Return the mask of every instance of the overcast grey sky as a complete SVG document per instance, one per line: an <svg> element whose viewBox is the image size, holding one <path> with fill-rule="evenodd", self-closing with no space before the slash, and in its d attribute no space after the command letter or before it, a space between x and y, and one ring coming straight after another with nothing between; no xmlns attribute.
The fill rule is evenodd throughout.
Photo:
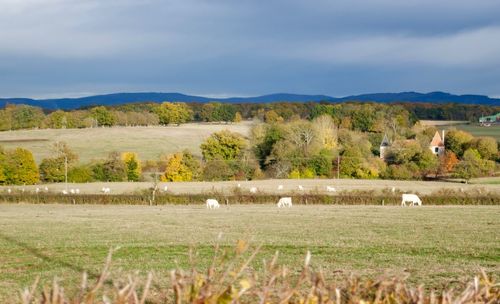
<svg viewBox="0 0 500 304"><path fill-rule="evenodd" d="M222 0L0 0L0 97L55 97L78 96L101 93L143 91L179 92L211 96L246 96L282 92L343 96L362 93L412 91L428 92L438 90L461 94L470 93L500 96L500 0L490 0Z"/></svg>

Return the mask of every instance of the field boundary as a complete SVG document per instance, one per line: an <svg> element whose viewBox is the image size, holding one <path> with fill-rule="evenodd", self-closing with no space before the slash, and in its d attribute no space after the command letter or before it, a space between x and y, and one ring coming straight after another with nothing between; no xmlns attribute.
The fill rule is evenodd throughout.
<svg viewBox="0 0 500 304"><path fill-rule="evenodd" d="M320 194L306 194L288 193L280 195L274 194L232 194L212 193L190 194L164 194L156 195L154 201L150 194L94 194L66 195L49 193L45 194L18 194L0 195L0 203L6 203L17 204L21 203L38 204L77 204L100 205L204 205L207 198L216 198L221 205L244 204L275 204L282 196L288 196L292 198L293 204L302 205L383 205L398 206L401 202L401 195L391 193L386 195L369 192L354 194L349 193L332 195ZM420 196L424 205L500 205L500 195L494 195L490 193L480 194L462 194L449 192L437 194Z"/></svg>

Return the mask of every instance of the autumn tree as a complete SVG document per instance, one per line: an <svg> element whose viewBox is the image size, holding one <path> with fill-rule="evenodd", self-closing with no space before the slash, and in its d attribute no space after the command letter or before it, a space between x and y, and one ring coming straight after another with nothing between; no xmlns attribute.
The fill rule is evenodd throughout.
<svg viewBox="0 0 500 304"><path fill-rule="evenodd" d="M9 151L5 154L4 171L5 179L5 183L7 184L24 185L22 184L30 185L38 183L40 179L39 171L32 154L30 151L22 148L16 148L15 150Z"/></svg>
<svg viewBox="0 0 500 304"><path fill-rule="evenodd" d="M126 169L127 179L129 181L135 181L133 182L139 181L141 176L142 172L141 164L139 159L137 153L131 152L123 152L121 156L121 158L124 163Z"/></svg>
<svg viewBox="0 0 500 304"><path fill-rule="evenodd" d="M236 112L234 117L233 122L238 123L242 121L243 120L242 116L240 112Z"/></svg>
<svg viewBox="0 0 500 304"><path fill-rule="evenodd" d="M239 133L235 133L227 130L222 131L214 133L203 142L200 147L204 158L207 162L213 159L234 160L241 156L243 152L246 147L246 141Z"/></svg>
<svg viewBox="0 0 500 304"><path fill-rule="evenodd" d="M66 143L61 141L62 142L55 142L51 148L53 157L43 159L39 166L40 174L41 179L45 182L61 182L65 181L66 170L69 170L72 166L78 162L78 156Z"/></svg>
<svg viewBox="0 0 500 304"><path fill-rule="evenodd" d="M159 123L163 125L176 124L178 125L192 120L193 114L192 110L186 103L180 102L173 102L175 103L167 102L163 102L162 104L158 105L154 108L154 112L158 115Z"/></svg>
<svg viewBox="0 0 500 304"><path fill-rule="evenodd" d="M37 128L41 127L41 123L45 116L41 108L25 105L20 105L12 107L11 112L11 117L12 129L22 129Z"/></svg>
<svg viewBox="0 0 500 304"><path fill-rule="evenodd" d="M495 167L495 163L493 161L487 160L482 159L480 154L477 149L469 148L464 152L462 161L459 162L455 167L454 174L456 177L465 179L467 181L473 178L481 176L490 174L494 171Z"/></svg>
<svg viewBox="0 0 500 304"><path fill-rule="evenodd" d="M445 149L451 151L460 158L464 153L464 152L468 147L469 142L473 139L473 136L469 133L459 130L454 130L452 129L447 132L445 139Z"/></svg>
<svg viewBox="0 0 500 304"><path fill-rule="evenodd" d="M91 168L93 177L94 180L114 182L127 181L127 169L124 162L122 161L120 153L116 152L111 152L106 160L99 162L93 164Z"/></svg>
<svg viewBox="0 0 500 304"><path fill-rule="evenodd" d="M442 174L440 175L446 174L452 172L459 161L455 154L451 151L446 151L443 155L439 157L439 163L438 174Z"/></svg>
<svg viewBox="0 0 500 304"><path fill-rule="evenodd" d="M313 120L313 127L315 131L318 141L323 149L332 150L337 147L338 143L338 129L335 124L333 120L330 116L326 115L321 115Z"/></svg>
<svg viewBox="0 0 500 304"><path fill-rule="evenodd" d="M483 159L490 160L495 160L498 154L498 146L497 142L495 138L489 137L477 137L479 138L474 138L469 144L471 148L476 149Z"/></svg>
<svg viewBox="0 0 500 304"><path fill-rule="evenodd" d="M190 169L186 165L183 161L183 153L174 153L168 160L164 174L161 177L162 181L169 181L173 182L186 181L192 181L192 173Z"/></svg>

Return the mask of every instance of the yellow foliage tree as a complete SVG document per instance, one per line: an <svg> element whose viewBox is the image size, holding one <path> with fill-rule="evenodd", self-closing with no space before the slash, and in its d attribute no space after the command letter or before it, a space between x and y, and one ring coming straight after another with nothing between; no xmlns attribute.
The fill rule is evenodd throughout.
<svg viewBox="0 0 500 304"><path fill-rule="evenodd" d="M141 166L137 153L131 152L126 152L122 153L121 158L125 165L127 174L127 180L130 181L139 181L140 178L142 173L142 169Z"/></svg>
<svg viewBox="0 0 500 304"><path fill-rule="evenodd" d="M183 153L175 153L168 159L166 167L165 172L161 177L161 181L170 181L174 182L181 181L192 181L193 174L189 168L184 164L183 159Z"/></svg>

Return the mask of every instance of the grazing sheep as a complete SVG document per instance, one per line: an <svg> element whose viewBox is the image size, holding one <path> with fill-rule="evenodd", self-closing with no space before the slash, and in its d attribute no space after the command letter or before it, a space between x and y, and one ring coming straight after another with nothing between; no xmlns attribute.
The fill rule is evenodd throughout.
<svg viewBox="0 0 500 304"><path fill-rule="evenodd" d="M68 193L68 191L66 190L62 190L62 194L65 195L69 194Z"/></svg>
<svg viewBox="0 0 500 304"><path fill-rule="evenodd" d="M395 187L392 187L391 192L394 193L395 193L396 189Z"/></svg>
<svg viewBox="0 0 500 304"><path fill-rule="evenodd" d="M241 186L240 182L239 184L238 182L237 187L240 188Z"/></svg>
<svg viewBox="0 0 500 304"><path fill-rule="evenodd" d="M292 207L292 201L291 197L283 197L281 198L280 198L277 204L278 208L287 207L289 208Z"/></svg>
<svg viewBox="0 0 500 304"><path fill-rule="evenodd" d="M410 206L412 206L416 205L421 206L422 204L422 202L418 196L414 194L402 194L402 199L401 206L406 206L407 201L409 204L410 202Z"/></svg>
<svg viewBox="0 0 500 304"><path fill-rule="evenodd" d="M166 192L168 191L168 186L164 186L164 187L163 191Z"/></svg>
<svg viewBox="0 0 500 304"><path fill-rule="evenodd" d="M75 194L75 190L74 189L70 189L70 192L71 194Z"/></svg>
<svg viewBox="0 0 500 304"><path fill-rule="evenodd" d="M304 187L301 185L299 185L298 188L300 191L304 191Z"/></svg>
<svg viewBox="0 0 500 304"><path fill-rule="evenodd" d="M207 209L218 209L220 206L217 200L215 199L207 199L206 201L206 205Z"/></svg>
<svg viewBox="0 0 500 304"><path fill-rule="evenodd" d="M335 188L330 186L326 186L327 193L328 192L336 192L336 189Z"/></svg>
<svg viewBox="0 0 500 304"><path fill-rule="evenodd" d="M76 194L80 194L80 190L79 189L75 189L75 192Z"/></svg>
<svg viewBox="0 0 500 304"><path fill-rule="evenodd" d="M48 187L45 187L44 190L46 192L48 192L49 191Z"/></svg>
<svg viewBox="0 0 500 304"><path fill-rule="evenodd" d="M277 189L279 190L283 190L283 185L279 185Z"/></svg>
<svg viewBox="0 0 500 304"><path fill-rule="evenodd" d="M102 191L104 194L109 194L110 192L110 188L106 187L104 187L103 186Z"/></svg>
<svg viewBox="0 0 500 304"><path fill-rule="evenodd" d="M9 189L7 189L7 191L9 194L13 192L12 191L9 187Z"/></svg>
<svg viewBox="0 0 500 304"><path fill-rule="evenodd" d="M257 188L255 187L251 187L249 191L252 193L257 193Z"/></svg>
<svg viewBox="0 0 500 304"><path fill-rule="evenodd" d="M35 190L36 193L38 194L40 192L40 188L37 187Z"/></svg>

